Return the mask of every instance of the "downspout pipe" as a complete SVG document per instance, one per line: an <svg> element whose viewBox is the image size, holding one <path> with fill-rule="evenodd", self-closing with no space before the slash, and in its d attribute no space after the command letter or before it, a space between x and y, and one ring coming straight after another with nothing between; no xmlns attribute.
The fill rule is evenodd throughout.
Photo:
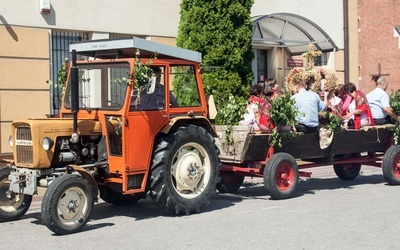
<svg viewBox="0 0 400 250"><path fill-rule="evenodd" d="M349 55L349 31L348 24L349 26L349 21L348 14L349 16L348 4L348 0L343 0L343 22L344 28L343 26L344 36L344 83L348 83L349 81Z"/></svg>

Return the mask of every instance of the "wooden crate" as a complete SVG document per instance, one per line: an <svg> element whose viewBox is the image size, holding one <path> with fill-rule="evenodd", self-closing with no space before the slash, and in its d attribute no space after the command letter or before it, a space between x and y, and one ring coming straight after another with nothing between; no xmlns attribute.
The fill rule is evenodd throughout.
<svg viewBox="0 0 400 250"><path fill-rule="evenodd" d="M233 139L233 145L228 145L226 138L226 131L228 126L224 125L215 125L215 129L219 137L215 139L216 144L220 151L220 158L222 162L238 163L242 163L243 159L243 153L244 146L247 136L250 132L250 127L237 126L233 126L231 135Z"/></svg>

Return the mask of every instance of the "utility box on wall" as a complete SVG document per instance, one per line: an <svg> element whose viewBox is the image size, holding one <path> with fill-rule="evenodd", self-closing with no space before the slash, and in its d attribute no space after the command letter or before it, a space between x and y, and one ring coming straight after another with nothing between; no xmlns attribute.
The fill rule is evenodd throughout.
<svg viewBox="0 0 400 250"><path fill-rule="evenodd" d="M51 8L50 7L50 0L40 0L40 13L45 14L51 13L50 12Z"/></svg>

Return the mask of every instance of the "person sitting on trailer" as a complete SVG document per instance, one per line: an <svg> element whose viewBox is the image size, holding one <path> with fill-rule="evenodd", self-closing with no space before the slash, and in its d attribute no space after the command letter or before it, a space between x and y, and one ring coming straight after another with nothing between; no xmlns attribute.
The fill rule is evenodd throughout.
<svg viewBox="0 0 400 250"><path fill-rule="evenodd" d="M324 96L326 92L327 94L327 108L326 106L327 111L334 113L336 115L341 115L342 113L343 106L343 102L341 98L338 95L339 90L334 91L330 91L325 87L323 91L321 91L320 96L322 95L322 99Z"/></svg>
<svg viewBox="0 0 400 250"><path fill-rule="evenodd" d="M352 101L349 106L348 111L345 117L345 126L349 124L347 121L353 119L354 123L354 129L358 129L364 126L373 126L375 125L369 105L365 94L360 91L356 89L356 87L353 83L349 82L349 83L345 84L344 88L347 93L353 97Z"/></svg>
<svg viewBox="0 0 400 250"><path fill-rule="evenodd" d="M295 101L295 107L299 110L299 115L297 118L298 123L296 124L294 128L296 132L310 133L318 131L319 121L318 112L324 110L327 105L327 94L325 91L324 100L323 102L318 94L314 92L307 90L307 86L305 82L302 78L295 79L296 89L298 93L292 96Z"/></svg>
<svg viewBox="0 0 400 250"><path fill-rule="evenodd" d="M267 78L264 83L264 87L263 94L265 97L271 101L279 95L278 86L278 84L276 78Z"/></svg>
<svg viewBox="0 0 400 250"><path fill-rule="evenodd" d="M239 126L251 126L256 131L269 131L268 124L269 119L268 118L265 109L269 104L262 94L263 88L259 83L250 87L250 96L248 100L248 104L246 108L246 111L244 115L244 119L239 122Z"/></svg>
<svg viewBox="0 0 400 250"><path fill-rule="evenodd" d="M387 79L383 77L379 77L376 82L376 88L372 91L366 95L368 102L370 106L373 118L376 125L393 124L397 121L400 121L400 116L395 114L390 106L389 101L389 96L386 92L388 85Z"/></svg>
<svg viewBox="0 0 400 250"><path fill-rule="evenodd" d="M341 111L341 115L342 117L346 116L348 108L353 98L351 95L347 94L345 90L344 89L345 84L339 84L339 87L336 93L335 94L340 98L342 102Z"/></svg>

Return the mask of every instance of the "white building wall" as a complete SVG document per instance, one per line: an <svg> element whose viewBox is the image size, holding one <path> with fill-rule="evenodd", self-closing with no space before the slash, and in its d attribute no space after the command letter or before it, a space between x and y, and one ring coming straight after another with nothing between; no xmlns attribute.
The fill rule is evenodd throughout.
<svg viewBox="0 0 400 250"><path fill-rule="evenodd" d="M116 1L104 0L50 0L51 10L50 14L40 14L39 9L39 0L0 0L0 22L4 24L57 29L87 31L155 36L176 37L180 18L179 12L181 0L120 0ZM343 0L255 0L251 12L251 16L263 15L284 12L297 14L306 17L322 28L333 40L339 48L343 50Z"/></svg>
<svg viewBox="0 0 400 250"><path fill-rule="evenodd" d="M119 0L115 1L105 0L49 0L51 5L51 11L47 14L40 14L39 7L40 0L0 0L0 24L3 24L54 29L104 32L109 33L164 36L167 37L176 37L180 18L179 12L181 0Z"/></svg>

